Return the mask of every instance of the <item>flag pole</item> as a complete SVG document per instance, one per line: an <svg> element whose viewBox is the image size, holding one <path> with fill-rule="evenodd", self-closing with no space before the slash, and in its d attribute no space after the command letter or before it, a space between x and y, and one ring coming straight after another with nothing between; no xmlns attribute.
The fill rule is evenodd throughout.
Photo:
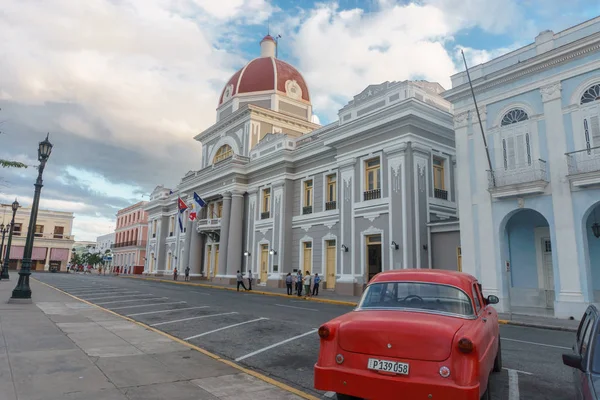
<svg viewBox="0 0 600 400"><path fill-rule="evenodd" d="M481 133L486 153L490 174L492 182L492 186L495 187L496 185L494 170L493 170L488 146L483 127L475 95L470 76L465 56L463 51L461 48L461 52L465 67L471 92L473 99L481 131Z"/></svg>

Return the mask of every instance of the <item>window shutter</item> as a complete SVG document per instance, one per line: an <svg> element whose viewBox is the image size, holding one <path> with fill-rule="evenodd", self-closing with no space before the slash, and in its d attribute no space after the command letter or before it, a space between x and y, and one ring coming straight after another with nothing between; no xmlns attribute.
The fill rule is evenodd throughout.
<svg viewBox="0 0 600 400"><path fill-rule="evenodd" d="M515 138L513 137L508 137L504 140L506 140L506 151L507 157L506 155L507 162L506 162L508 169L514 169L516 161L515 146Z"/></svg>
<svg viewBox="0 0 600 400"><path fill-rule="evenodd" d="M593 147L597 147L600 146L600 121L598 115L595 115L590 118L589 128L590 128Z"/></svg>

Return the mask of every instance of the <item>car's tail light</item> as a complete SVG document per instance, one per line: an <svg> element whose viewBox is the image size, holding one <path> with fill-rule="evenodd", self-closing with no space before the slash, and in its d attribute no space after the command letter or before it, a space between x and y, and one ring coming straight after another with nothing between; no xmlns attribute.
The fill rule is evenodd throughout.
<svg viewBox="0 0 600 400"><path fill-rule="evenodd" d="M325 339L329 338L330 334L331 333L329 328L327 326L323 325L318 330L318 334L321 339Z"/></svg>
<svg viewBox="0 0 600 400"><path fill-rule="evenodd" d="M466 354L470 353L474 350L474 346L473 342L469 339L465 338L463 338L458 341L458 350Z"/></svg>

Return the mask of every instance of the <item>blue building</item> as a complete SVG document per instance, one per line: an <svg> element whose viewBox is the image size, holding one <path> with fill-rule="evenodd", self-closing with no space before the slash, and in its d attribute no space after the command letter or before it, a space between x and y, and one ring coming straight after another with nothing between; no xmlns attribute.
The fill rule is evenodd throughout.
<svg viewBox="0 0 600 400"><path fill-rule="evenodd" d="M461 237L462 270L473 274L481 280L486 294L497 294L501 299L500 310L565 318L580 316L587 304L600 301L600 16L558 33L547 31L540 33L531 44L469 70L478 104L489 153L488 160L466 73L458 73L452 77L452 88L443 94L453 104L456 139L458 196Z"/></svg>

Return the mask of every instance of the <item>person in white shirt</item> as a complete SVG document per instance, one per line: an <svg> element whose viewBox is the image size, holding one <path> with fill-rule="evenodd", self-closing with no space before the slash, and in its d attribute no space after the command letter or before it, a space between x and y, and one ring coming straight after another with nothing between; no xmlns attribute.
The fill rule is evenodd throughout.
<svg viewBox="0 0 600 400"><path fill-rule="evenodd" d="M305 293L305 297L309 297L311 294L310 290L311 286L311 284L312 276L311 276L309 271L306 271L306 274L303 279Z"/></svg>

